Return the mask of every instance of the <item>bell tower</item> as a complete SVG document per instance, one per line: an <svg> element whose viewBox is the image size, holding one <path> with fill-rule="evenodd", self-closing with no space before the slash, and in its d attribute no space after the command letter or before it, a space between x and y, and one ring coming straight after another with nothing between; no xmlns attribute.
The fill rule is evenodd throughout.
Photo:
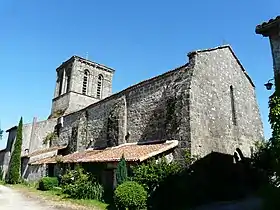
<svg viewBox="0 0 280 210"><path fill-rule="evenodd" d="M54 97L52 101L51 117L55 117L74 112L84 108L87 106L105 98L112 94L112 81L113 75L115 70L104 65L82 58L78 56L72 56L71 58L61 64L56 70L57 73L55 90L54 93Z"/></svg>

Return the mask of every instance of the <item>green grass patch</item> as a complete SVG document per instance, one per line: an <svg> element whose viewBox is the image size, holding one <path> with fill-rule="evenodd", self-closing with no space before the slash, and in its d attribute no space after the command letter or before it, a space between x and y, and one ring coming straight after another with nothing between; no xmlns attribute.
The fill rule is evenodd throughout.
<svg viewBox="0 0 280 210"><path fill-rule="evenodd" d="M62 193L60 188L56 188L52 190L47 191L43 191L37 190L36 185L29 185L18 184L14 185L7 185L23 193L24 194L28 194L28 195L32 194L36 196L38 196L45 200L49 200L51 201L72 204L77 207L77 206L81 206L86 207L90 209L100 210L104 210L107 209L108 204L106 204L96 200L74 199L68 198L67 195L66 195Z"/></svg>

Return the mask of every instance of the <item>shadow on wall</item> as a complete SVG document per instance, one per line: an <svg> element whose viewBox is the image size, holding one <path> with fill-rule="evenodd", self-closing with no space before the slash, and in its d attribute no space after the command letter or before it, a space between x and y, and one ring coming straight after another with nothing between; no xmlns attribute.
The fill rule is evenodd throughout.
<svg viewBox="0 0 280 210"><path fill-rule="evenodd" d="M249 160L245 158L233 161L235 156L214 152L197 161L189 168L185 169L181 172L166 179L152 195L149 201L151 209L186 209L195 206L209 203L217 201L224 201L240 199L255 191L263 181L257 171L251 167Z"/></svg>
<svg viewBox="0 0 280 210"><path fill-rule="evenodd" d="M189 109L189 94L188 83L181 82L185 78L175 75L171 80L164 89L164 90L160 98L156 103L155 101L156 106L150 113L146 113L147 119L142 123L146 125L145 126L140 137L139 142L151 141L156 140L179 140L179 148L188 148L190 139L190 132ZM183 155L180 151L182 150L177 150L177 159L181 159Z"/></svg>
<svg viewBox="0 0 280 210"><path fill-rule="evenodd" d="M35 181L37 179L41 178L40 167L43 167L39 165L31 165L27 164L25 169L25 173L23 175L22 173L22 178L29 181Z"/></svg>

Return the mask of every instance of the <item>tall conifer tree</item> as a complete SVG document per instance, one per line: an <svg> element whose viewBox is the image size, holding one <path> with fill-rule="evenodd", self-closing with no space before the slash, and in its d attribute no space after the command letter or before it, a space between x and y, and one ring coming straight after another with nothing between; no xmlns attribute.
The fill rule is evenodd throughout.
<svg viewBox="0 0 280 210"><path fill-rule="evenodd" d="M126 181L127 179L127 167L126 162L124 156L124 154L123 154L117 166L116 177L117 185L119 185Z"/></svg>
<svg viewBox="0 0 280 210"><path fill-rule="evenodd" d="M18 125L17 130L16 141L15 139L14 147L12 152L11 159L8 176L8 183L13 184L15 184L19 182L21 175L21 156L22 138L22 131L23 121L22 116L21 118Z"/></svg>

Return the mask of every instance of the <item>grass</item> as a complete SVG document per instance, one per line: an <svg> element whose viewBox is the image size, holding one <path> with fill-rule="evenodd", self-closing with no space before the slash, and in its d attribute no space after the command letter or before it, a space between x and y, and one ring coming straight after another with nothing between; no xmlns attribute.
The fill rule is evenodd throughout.
<svg viewBox="0 0 280 210"><path fill-rule="evenodd" d="M48 191L41 191L36 189L36 185L34 184L28 185L18 184L16 185L8 185L11 187L15 189L28 196L34 197L38 197L43 200L46 201L51 201L57 205L62 204L71 206L71 208L76 209L88 209L103 210L107 209L108 204L106 204L96 200L91 200L79 199L81 200L68 198L67 199L66 195L62 194L61 190L57 189L52 190Z"/></svg>

